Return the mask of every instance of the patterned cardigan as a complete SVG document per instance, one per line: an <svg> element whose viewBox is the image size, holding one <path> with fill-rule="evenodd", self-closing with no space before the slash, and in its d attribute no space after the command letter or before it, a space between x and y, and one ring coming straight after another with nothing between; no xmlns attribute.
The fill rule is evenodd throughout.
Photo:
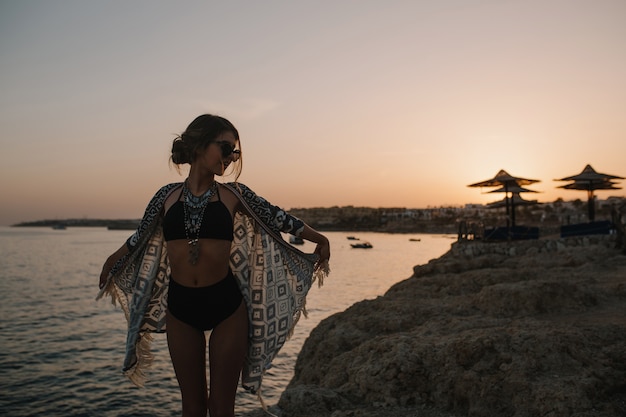
<svg viewBox="0 0 626 417"><path fill-rule="evenodd" d="M316 279L321 286L328 273L328 265L315 269L317 255L303 253L283 240L279 232L300 235L305 224L278 207L272 205L241 183L223 184L238 197L244 209L234 215L234 239L231 246L230 265L240 287L249 315L249 347L242 375L242 387L254 393L259 393L264 373L292 332L301 314L306 314L305 305L306 295ZM97 299L109 294L114 304L119 303L127 319L128 329L123 373L137 386L144 386L146 369L154 358L150 351L151 333L166 332L165 317L170 270L162 228L165 201L170 194L181 187L183 183L174 183L162 187L151 200L137 230L126 242L129 252L114 265Z"/></svg>

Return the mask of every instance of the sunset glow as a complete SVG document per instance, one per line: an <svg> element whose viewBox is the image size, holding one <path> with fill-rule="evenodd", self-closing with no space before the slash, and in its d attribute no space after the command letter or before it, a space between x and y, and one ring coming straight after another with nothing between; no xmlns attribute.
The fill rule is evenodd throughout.
<svg viewBox="0 0 626 417"><path fill-rule="evenodd" d="M185 179L167 164L172 140L200 113L215 113L230 119L241 132L244 166L240 180L273 203L287 208L353 206L420 208L493 202L501 197L467 185L489 179L502 169L515 176L538 179L532 198L541 202L587 198L583 191L561 189L555 179L577 174L589 163L599 172L626 177L626 6L623 0L437 1L383 1L156 2L92 2L61 0L0 3L0 110L0 188L2 195L0 225L52 218L140 218L149 199L162 184ZM597 197L626 196L623 189L596 192Z"/></svg>

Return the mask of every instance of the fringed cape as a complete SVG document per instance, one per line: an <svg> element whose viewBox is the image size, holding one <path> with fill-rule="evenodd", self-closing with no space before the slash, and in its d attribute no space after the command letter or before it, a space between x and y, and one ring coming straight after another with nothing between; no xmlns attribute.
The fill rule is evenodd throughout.
<svg viewBox="0 0 626 417"><path fill-rule="evenodd" d="M242 183L224 184L241 200L245 213L237 212L234 217L234 239L231 246L230 265L240 287L249 315L249 347L242 375L242 386L254 393L259 393L264 373L292 332L301 314L306 314L305 306L306 296L313 283L317 280L320 286L328 272L328 264L316 270L317 255L303 253L283 240L280 231L297 235L302 232L304 223L258 196ZM115 264L97 298L110 295L114 304L119 303L128 321L126 352L123 368L124 373L136 386L143 386L145 379L145 369L151 364L153 357L150 351L151 333L166 332L165 317L170 270L162 228L165 201L172 192L182 186L182 182L163 186L152 199L137 230L126 242L130 252Z"/></svg>

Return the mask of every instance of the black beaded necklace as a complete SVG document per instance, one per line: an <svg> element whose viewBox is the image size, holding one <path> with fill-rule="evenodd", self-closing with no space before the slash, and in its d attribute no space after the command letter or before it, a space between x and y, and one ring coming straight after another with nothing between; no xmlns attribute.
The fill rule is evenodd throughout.
<svg viewBox="0 0 626 417"><path fill-rule="evenodd" d="M200 246L199 237L201 226L203 219L205 210L210 200L217 192L217 182L214 181L207 191L200 196L194 196L189 189L186 180L183 185L183 189L184 205L183 203L185 232L189 247L189 261L191 265L195 265L198 259Z"/></svg>

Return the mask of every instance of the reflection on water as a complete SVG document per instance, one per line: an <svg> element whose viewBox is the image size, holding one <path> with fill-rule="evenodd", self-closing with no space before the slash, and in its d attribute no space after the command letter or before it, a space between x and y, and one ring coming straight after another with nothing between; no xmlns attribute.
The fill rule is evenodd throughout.
<svg viewBox="0 0 626 417"><path fill-rule="evenodd" d="M179 414L180 400L178 388L169 359L164 335L155 335L153 346L155 361L148 373L149 380L143 389L136 388L124 379L120 371L124 353L125 335L125 321L122 313L107 301L95 301L98 276L104 259L124 242L130 232L88 228L70 228L63 230L0 227L0 368L0 408L4 414L16 417L40 415L53 416L99 416L108 417L131 416L174 416ZM414 265L422 264L447 252L452 241L446 235L419 235L420 242L408 240L416 236L358 232L356 236L373 244L373 249L352 249L346 237L355 233L329 232L332 250L331 273L322 288L313 287L307 301L309 317L301 319L291 340L287 342L265 377L263 395L268 405L275 404L291 378L297 354L309 333L321 320L361 300L381 295L393 284L410 276ZM241 389L237 401L237 411L243 412L259 408L258 400ZM297 247L306 252L313 252L313 245L307 242Z"/></svg>

